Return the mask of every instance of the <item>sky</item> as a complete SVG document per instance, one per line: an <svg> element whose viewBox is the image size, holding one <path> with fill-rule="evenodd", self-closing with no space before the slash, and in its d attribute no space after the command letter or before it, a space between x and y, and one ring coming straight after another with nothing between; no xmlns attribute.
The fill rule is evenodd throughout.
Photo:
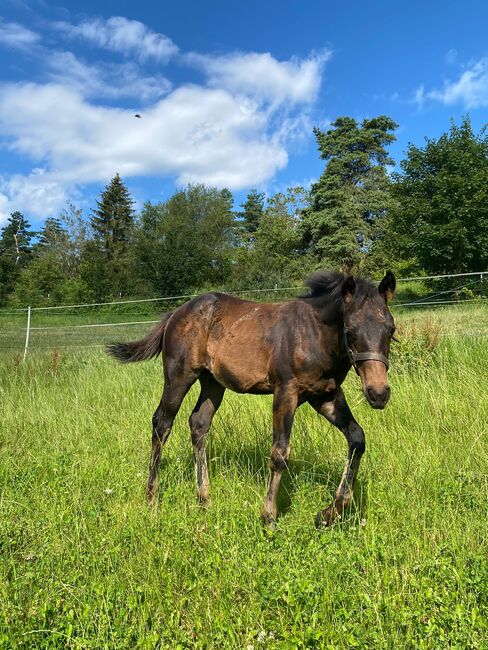
<svg viewBox="0 0 488 650"><path fill-rule="evenodd" d="M304 0L179 0L175 2L66 1L60 4L43 0L0 0L0 227L14 210L20 210L39 229L46 217L57 216L69 201L89 215L97 197L116 172L121 175L139 208L147 201L160 202L191 182L232 189L237 208L252 187L269 195L295 185L309 186L323 171L313 133L314 125L325 130L338 116L349 115L360 121L384 113L398 122L397 140L389 149L397 165L405 155L409 142L422 147L426 137L436 138L449 129L451 118L458 122L468 113L477 132L488 120L488 2L467 0L462 3L431 0L351 2Z"/></svg>

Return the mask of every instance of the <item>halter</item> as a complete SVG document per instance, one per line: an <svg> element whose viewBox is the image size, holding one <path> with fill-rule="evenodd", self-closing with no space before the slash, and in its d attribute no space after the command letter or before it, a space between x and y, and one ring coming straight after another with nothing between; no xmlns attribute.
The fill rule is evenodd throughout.
<svg viewBox="0 0 488 650"><path fill-rule="evenodd" d="M346 351L351 362L357 374L359 375L358 367L357 366L358 362L369 360L374 360L382 362L386 367L387 371L389 367L389 362L387 358L382 354L370 351L357 353L354 352L349 344L348 339L347 332L348 331L344 330L344 338Z"/></svg>

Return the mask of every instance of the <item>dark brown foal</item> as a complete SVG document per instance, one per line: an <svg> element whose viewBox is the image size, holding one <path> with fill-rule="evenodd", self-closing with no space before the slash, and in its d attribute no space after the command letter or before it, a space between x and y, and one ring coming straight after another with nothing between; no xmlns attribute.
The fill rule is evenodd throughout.
<svg viewBox="0 0 488 650"><path fill-rule="evenodd" d="M317 514L316 526L328 526L351 503L354 480L365 446L364 432L352 416L341 387L350 368L354 367L362 383L364 395L373 408L385 408L390 395L387 377L389 347L394 331L393 319L387 307L395 288L395 277L388 272L378 287L366 281L336 273L320 272L308 279L309 294L300 298L276 304L249 302L222 293L209 293L192 300L162 318L161 322L140 342L112 344L107 351L122 362L139 361L163 354L165 381L163 395L153 418L152 449L147 490L149 503L156 503L161 450L169 436L174 419L187 392L195 381L200 381L200 395L189 420L194 456L198 499L205 504L209 499L209 483L205 439L226 388L242 393L273 394L273 441L270 458L270 478L261 516L266 526L273 528L277 517L277 498L282 475L290 458L290 437L295 412L300 403L309 402L315 410L345 434L349 449L345 469L333 503Z"/></svg>

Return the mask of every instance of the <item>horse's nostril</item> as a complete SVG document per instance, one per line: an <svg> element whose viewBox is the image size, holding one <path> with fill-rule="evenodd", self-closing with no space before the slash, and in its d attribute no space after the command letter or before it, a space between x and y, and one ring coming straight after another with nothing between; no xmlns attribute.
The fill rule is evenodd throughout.
<svg viewBox="0 0 488 650"><path fill-rule="evenodd" d="M373 402L383 402L389 399L390 392L390 386L386 385L380 390L375 389L373 386L368 384L366 388L367 397Z"/></svg>

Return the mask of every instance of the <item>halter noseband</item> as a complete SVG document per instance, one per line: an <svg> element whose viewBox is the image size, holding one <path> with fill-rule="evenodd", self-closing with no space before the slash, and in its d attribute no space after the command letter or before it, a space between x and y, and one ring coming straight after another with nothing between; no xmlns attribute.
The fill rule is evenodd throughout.
<svg viewBox="0 0 488 650"><path fill-rule="evenodd" d="M362 361L370 360L381 361L385 366L388 371L389 366L389 362L387 358L383 355L379 353L368 351L366 352L354 353L348 341L347 331L344 329L344 336L345 346L349 359L357 374L359 374L357 364Z"/></svg>

